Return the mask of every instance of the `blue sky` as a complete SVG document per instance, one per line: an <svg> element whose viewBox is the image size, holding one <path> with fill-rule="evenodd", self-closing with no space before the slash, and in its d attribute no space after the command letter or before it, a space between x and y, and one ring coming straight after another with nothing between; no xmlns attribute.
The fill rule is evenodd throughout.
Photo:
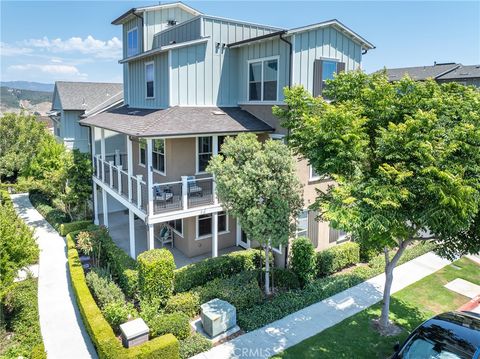
<svg viewBox="0 0 480 359"><path fill-rule="evenodd" d="M480 64L480 0L463 2L457 1L425 2L407 1L398 2L390 1L303 1L184 1L203 13L290 28L336 18L377 46L364 57L362 66L368 73L383 67L399 67L434 64L432 62L460 62L464 64ZM1 81L26 80L52 83L56 80L102 81L122 82L122 68L117 62L121 55L121 27L111 25L111 21L130 8L159 3L148 1L79 1L1 1L0 61Z"/></svg>

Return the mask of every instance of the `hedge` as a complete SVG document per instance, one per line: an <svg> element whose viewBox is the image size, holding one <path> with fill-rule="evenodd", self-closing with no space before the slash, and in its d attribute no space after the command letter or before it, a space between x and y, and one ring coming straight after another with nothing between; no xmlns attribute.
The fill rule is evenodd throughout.
<svg viewBox="0 0 480 359"><path fill-rule="evenodd" d="M143 300L154 300L158 298L165 299L171 296L173 289L173 284L175 265L173 254L165 248L161 249L154 249L146 251L140 254L137 259L138 265L138 285L140 298Z"/></svg>
<svg viewBox="0 0 480 359"><path fill-rule="evenodd" d="M32 190L29 194L29 198L32 204L43 217L57 230L62 223L66 223L70 222L69 216L64 212L53 206L51 200L42 192L38 190Z"/></svg>
<svg viewBox="0 0 480 359"><path fill-rule="evenodd" d="M185 339L180 341L180 359L187 359L196 355L197 354L207 351L212 348L212 344L207 338L200 334L195 333Z"/></svg>
<svg viewBox="0 0 480 359"><path fill-rule="evenodd" d="M181 312L192 318L199 312L200 308L200 300L198 294L190 292L182 292L170 297L167 301L164 309L166 313Z"/></svg>
<svg viewBox="0 0 480 359"><path fill-rule="evenodd" d="M159 335L163 335L168 333L172 333L176 338L180 339L184 339L188 337L191 333L191 327L189 321L189 317L183 313L178 312L174 313L162 313L157 315L148 322L150 333L152 337L156 337Z"/></svg>
<svg viewBox="0 0 480 359"><path fill-rule="evenodd" d="M83 321L90 336L95 346L100 359L107 358L154 358L179 359L179 342L172 334L168 334L158 337L143 344L128 349L123 347L121 343L116 337L112 329L103 316L99 308L95 302L87 286L83 269L80 262L73 238L69 233L66 237L68 250L68 260L72 284L77 302Z"/></svg>
<svg viewBox="0 0 480 359"><path fill-rule="evenodd" d="M175 271L174 288L175 292L184 292L196 287L200 286L216 278L225 278L244 271L248 271L261 268L264 263L265 256L263 251L255 249L249 249L247 250L234 252L214 258L209 258L199 262L188 265L184 267L180 268Z"/></svg>
<svg viewBox="0 0 480 359"><path fill-rule="evenodd" d="M360 262L359 246L358 243L348 242L343 244L335 246L317 253L317 265L318 275L320 277L329 275L339 271L349 266Z"/></svg>
<svg viewBox="0 0 480 359"><path fill-rule="evenodd" d="M60 235L65 237L68 233L76 231L85 230L89 229L93 224L91 221L87 220L83 221L77 221L68 223L64 223L60 224L59 229Z"/></svg>
<svg viewBox="0 0 480 359"><path fill-rule="evenodd" d="M290 259L289 268L296 274L302 285L311 282L316 276L316 259L315 250L311 240L305 237L299 237L293 241L291 248L290 255Z"/></svg>

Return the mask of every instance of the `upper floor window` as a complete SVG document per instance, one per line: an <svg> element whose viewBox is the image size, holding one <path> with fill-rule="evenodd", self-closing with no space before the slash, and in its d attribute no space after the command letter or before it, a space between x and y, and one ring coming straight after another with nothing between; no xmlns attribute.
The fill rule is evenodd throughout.
<svg viewBox="0 0 480 359"><path fill-rule="evenodd" d="M214 136L204 136L202 137L198 137L197 144L197 173L201 173L206 171L206 167L207 167L210 160L213 155L221 153L221 147L225 140L226 136L217 136L217 140L216 151L214 149Z"/></svg>
<svg viewBox="0 0 480 359"><path fill-rule="evenodd" d="M145 64L145 70L146 90L146 98L154 98L154 62L150 62Z"/></svg>
<svg viewBox="0 0 480 359"><path fill-rule="evenodd" d="M249 62L249 73L248 96L249 101L277 101L278 95L278 59L266 59L262 60Z"/></svg>
<svg viewBox="0 0 480 359"><path fill-rule="evenodd" d="M314 62L314 69L313 74L314 78L313 83L313 96L320 96L322 93L327 81L333 79L335 74L345 70L345 63L332 59L316 59Z"/></svg>
<svg viewBox="0 0 480 359"><path fill-rule="evenodd" d="M152 165L153 169L164 174L165 172L165 139L152 139ZM146 165L147 160L146 159L146 139L140 139L139 144L139 163L142 165Z"/></svg>
<svg viewBox="0 0 480 359"><path fill-rule="evenodd" d="M138 30L139 29L135 28L127 32L127 57L132 56L137 54L138 52Z"/></svg>
<svg viewBox="0 0 480 359"><path fill-rule="evenodd" d="M308 228L308 210L304 210L302 211L301 211L297 219L297 224L296 237L305 237L307 236Z"/></svg>
<svg viewBox="0 0 480 359"><path fill-rule="evenodd" d="M144 139L140 139L139 142L139 163L142 165L146 165L146 140Z"/></svg>

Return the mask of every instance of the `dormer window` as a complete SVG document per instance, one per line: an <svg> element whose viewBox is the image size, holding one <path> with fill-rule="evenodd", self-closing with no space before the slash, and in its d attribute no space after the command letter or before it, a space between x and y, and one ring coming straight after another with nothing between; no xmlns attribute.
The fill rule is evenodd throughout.
<svg viewBox="0 0 480 359"><path fill-rule="evenodd" d="M134 28L128 31L127 36L127 57L129 57L135 55L139 52L138 49L138 28Z"/></svg>
<svg viewBox="0 0 480 359"><path fill-rule="evenodd" d="M278 58L267 58L265 59L253 60L248 63L249 78L248 89L248 97L249 101L277 101L278 97Z"/></svg>

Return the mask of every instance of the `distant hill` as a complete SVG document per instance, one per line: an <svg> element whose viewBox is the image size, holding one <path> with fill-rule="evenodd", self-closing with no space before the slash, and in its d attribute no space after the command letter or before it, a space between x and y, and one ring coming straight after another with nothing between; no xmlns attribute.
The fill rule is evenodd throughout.
<svg viewBox="0 0 480 359"><path fill-rule="evenodd" d="M19 112L22 108L28 112L33 113L37 112L43 115L51 109L52 92L42 91L36 91L20 89L3 86L0 89L0 113L7 112Z"/></svg>
<svg viewBox="0 0 480 359"><path fill-rule="evenodd" d="M40 83L36 82L22 81L0 81L0 86L23 90L39 91L46 92L53 92L54 88L54 84Z"/></svg>

